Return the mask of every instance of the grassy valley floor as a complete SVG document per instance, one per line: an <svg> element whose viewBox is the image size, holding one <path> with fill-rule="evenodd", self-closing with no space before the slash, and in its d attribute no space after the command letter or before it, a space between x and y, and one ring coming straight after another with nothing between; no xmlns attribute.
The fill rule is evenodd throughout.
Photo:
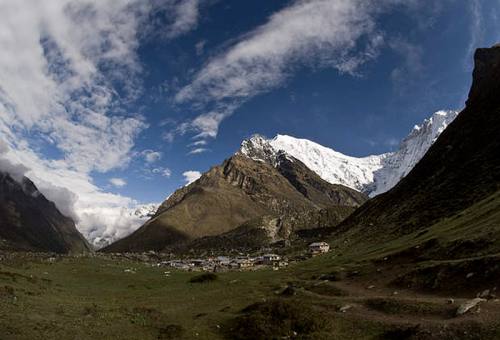
<svg viewBox="0 0 500 340"><path fill-rule="evenodd" d="M283 339L491 339L500 339L500 303L493 296L480 304L480 310L459 317L455 315L458 305L477 295L474 288L455 294L444 281L434 287L424 285L447 273L455 283L460 276L464 282L471 269L463 264L470 261L404 263L387 259L360 259L357 263L347 256L337 256L332 252L278 271L266 270L217 274L215 280L190 280L202 274L153 267L145 263L114 260L98 257L63 257L53 260L18 255L2 260L0 267L0 339L7 339ZM498 263L498 257L489 257L489 262Z"/></svg>

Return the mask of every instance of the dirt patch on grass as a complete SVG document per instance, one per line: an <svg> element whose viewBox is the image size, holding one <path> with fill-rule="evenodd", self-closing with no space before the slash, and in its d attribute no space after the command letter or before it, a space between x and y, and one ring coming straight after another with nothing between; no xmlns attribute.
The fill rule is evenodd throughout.
<svg viewBox="0 0 500 340"><path fill-rule="evenodd" d="M497 326L488 327L478 322L470 321L459 324L455 324L443 326L425 327L421 325L411 326L412 325L394 327L384 332L379 338L381 340L455 340L459 339L464 340L494 340L499 339L500 334Z"/></svg>
<svg viewBox="0 0 500 340"><path fill-rule="evenodd" d="M395 299L373 298L365 301L365 306L373 310L376 310L387 314L398 315L427 316L436 316L444 318L452 318L455 314L456 307L447 305L438 305L433 303L404 301Z"/></svg>
<svg viewBox="0 0 500 340"><path fill-rule="evenodd" d="M307 290L316 294L327 296L341 297L348 296L348 293L342 289L327 281L320 281L318 282L313 283L315 284L310 284L304 287Z"/></svg>
<svg viewBox="0 0 500 340"><path fill-rule="evenodd" d="M486 258L442 263L431 265L408 272L399 276L391 282L392 286L415 289L435 293L444 293L469 297L474 296L484 290L488 289L493 290L500 281L500 257L485 257Z"/></svg>

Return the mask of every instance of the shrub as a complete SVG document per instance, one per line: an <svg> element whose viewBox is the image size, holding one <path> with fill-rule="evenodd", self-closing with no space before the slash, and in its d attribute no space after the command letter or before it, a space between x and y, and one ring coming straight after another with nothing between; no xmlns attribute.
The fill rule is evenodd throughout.
<svg viewBox="0 0 500 340"><path fill-rule="evenodd" d="M189 281L191 283L204 283L214 281L218 278L216 274L212 273L206 273L192 277Z"/></svg>
<svg viewBox="0 0 500 340"><path fill-rule="evenodd" d="M185 331L185 330L182 326L174 324L171 324L166 326L159 329L159 332L158 339L165 340L174 339L178 339L184 335Z"/></svg>
<svg viewBox="0 0 500 340"><path fill-rule="evenodd" d="M316 312L306 305L301 304L290 300L282 300L278 299L267 302L254 304L247 307L243 310L243 314L236 318L230 326L230 330L227 338L241 340L251 339L255 340L274 339L280 339L286 337L292 337L296 335L308 335L321 330L325 327L324 319Z"/></svg>

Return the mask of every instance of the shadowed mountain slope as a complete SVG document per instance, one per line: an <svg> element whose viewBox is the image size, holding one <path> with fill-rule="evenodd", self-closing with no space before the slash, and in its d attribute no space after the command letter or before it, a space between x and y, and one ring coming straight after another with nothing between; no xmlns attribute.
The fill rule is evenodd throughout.
<svg viewBox="0 0 500 340"><path fill-rule="evenodd" d="M0 235L2 239L0 247L9 250L54 252L61 253L79 253L91 251L90 246L76 228L73 220L61 214L53 202L46 199L29 179L24 177L21 183L17 182L8 174L0 172Z"/></svg>
<svg viewBox="0 0 500 340"><path fill-rule="evenodd" d="M500 47L477 49L475 56L475 66L472 85L466 107L441 135L422 159L406 177L390 191L369 201L343 222L338 230L344 237L349 237L352 241L370 238L379 242L420 231L424 233L425 229L449 219L460 217L464 210L490 197L497 202L496 195L500 189ZM491 229L500 222L490 220L491 214L474 216L474 211L466 211L477 218L468 221L470 228L487 220ZM483 225L483 231L487 232L487 226ZM500 233L499 227L495 233Z"/></svg>

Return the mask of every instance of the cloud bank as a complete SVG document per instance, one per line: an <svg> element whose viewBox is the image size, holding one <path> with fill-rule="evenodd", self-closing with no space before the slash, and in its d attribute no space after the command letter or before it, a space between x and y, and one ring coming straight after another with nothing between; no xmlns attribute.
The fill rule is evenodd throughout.
<svg viewBox="0 0 500 340"><path fill-rule="evenodd" d="M80 231L91 241L107 242L127 235L143 222L128 212L139 203L130 198L106 192L94 184L91 173L127 167L133 154L136 137L149 126L144 117L134 112L128 112L127 105L140 95L142 89L140 77L142 70L137 54L142 32L146 30L152 15L165 8L171 24L166 28L172 38L197 27L199 1L85 0L17 0L13 1L0 1L0 98L0 135L3 141L0 169L18 175L28 175L47 198L54 201L63 213L74 218ZM160 154L152 152L144 156L151 164L160 158ZM114 181L114 185L122 186L124 182ZM162 168L164 177L170 173Z"/></svg>

